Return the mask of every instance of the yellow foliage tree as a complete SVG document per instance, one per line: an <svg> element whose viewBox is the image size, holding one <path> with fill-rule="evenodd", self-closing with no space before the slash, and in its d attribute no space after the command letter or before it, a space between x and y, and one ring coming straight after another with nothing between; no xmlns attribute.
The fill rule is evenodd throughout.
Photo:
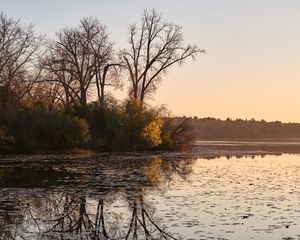
<svg viewBox="0 0 300 240"><path fill-rule="evenodd" d="M163 122L160 118L157 118L153 120L143 128L142 136L147 142L148 143L153 147L160 145L162 143L161 134L162 130Z"/></svg>

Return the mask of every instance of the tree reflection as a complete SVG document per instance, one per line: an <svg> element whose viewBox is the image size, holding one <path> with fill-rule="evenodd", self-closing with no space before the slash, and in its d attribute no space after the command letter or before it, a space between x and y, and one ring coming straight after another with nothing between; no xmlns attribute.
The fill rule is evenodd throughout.
<svg viewBox="0 0 300 240"><path fill-rule="evenodd" d="M22 206L22 205L19 200L15 199L7 198L7 192L2 190L1 189L0 196L0 239L6 240L7 239L17 239L18 234L17 233L17 229L21 227L22 223L24 222L25 216Z"/></svg>
<svg viewBox="0 0 300 240"><path fill-rule="evenodd" d="M156 222L153 217L152 215L151 217L144 202L143 196L140 196L139 200L135 200L130 204L132 209L132 215L129 226L128 231L124 239L138 239L138 236L139 228L141 228L144 234L145 239L152 239L156 236L153 235L157 233L159 234L158 239L176 239L176 238L172 236L160 227ZM132 236L132 238L128 237Z"/></svg>
<svg viewBox="0 0 300 240"><path fill-rule="evenodd" d="M72 239L76 238L84 240L117 239L177 239L172 234L168 233L164 226L154 213L155 207L150 207L151 203L144 200L147 193L157 190L165 190L170 182L175 178L186 179L192 171L193 160L166 160L156 157L145 161L104 162L92 167L88 164L82 167L75 174L73 169L71 174L65 170L58 173L53 172L49 187L45 186L45 182L41 183L42 189L38 189L38 183L34 183L34 189L30 181L26 186L26 179L17 178L22 188L26 187L29 191L20 191L16 184L8 195L14 194L16 198L10 208L0 210L0 239ZM112 207L114 203L120 201L126 208L119 210ZM13 186L10 175L9 187ZM8 206L4 201L3 206ZM119 217L124 214L125 218ZM59 178L52 177L59 176Z"/></svg>

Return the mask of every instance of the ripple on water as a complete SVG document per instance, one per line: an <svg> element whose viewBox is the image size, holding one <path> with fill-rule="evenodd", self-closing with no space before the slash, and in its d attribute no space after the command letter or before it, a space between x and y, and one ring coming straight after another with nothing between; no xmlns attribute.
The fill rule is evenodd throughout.
<svg viewBox="0 0 300 240"><path fill-rule="evenodd" d="M1 182L0 197L1 201L0 212L0 237L8 237L12 234L18 234L25 239L39 239L43 236L53 239L53 232L60 237L68 239L83 238L87 239L102 227L98 226L98 230L92 220L104 218L108 235L113 233L121 239L125 237L134 214L138 215L137 222L146 217L148 230L158 238L161 232L183 239L217 239L221 240L262 239L300 239L300 155L281 155L250 158L222 158L208 160L202 159L193 160L177 158L175 162L170 159L160 159L156 157L142 158L127 157L123 160L119 157L103 159L71 159L66 162L44 157L47 167L47 177L43 176L44 170L36 159L32 160L32 170L26 168L26 176L31 175L41 182L36 182L22 178L26 164L11 161L0 164L0 178ZM82 231L73 231L79 223L74 221L80 219L81 212L83 222ZM64 217L69 214L64 224L63 228L69 225L68 231L62 233L62 222L57 219ZM145 231L141 223L136 232L142 235ZM103 216L98 210L103 199ZM15 179L10 176L20 176Z"/></svg>

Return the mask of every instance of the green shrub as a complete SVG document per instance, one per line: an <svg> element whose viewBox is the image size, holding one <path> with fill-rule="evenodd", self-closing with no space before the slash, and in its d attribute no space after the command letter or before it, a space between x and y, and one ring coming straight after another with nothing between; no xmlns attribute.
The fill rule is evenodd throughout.
<svg viewBox="0 0 300 240"><path fill-rule="evenodd" d="M191 145L193 138L191 130L185 121L178 120L166 117L167 113L165 107L155 108L147 106L143 103L135 100L129 100L121 104L115 103L107 106L105 111L99 109L99 106L95 103L89 104L85 109L77 107L71 108L64 112L55 111L49 112L44 109L26 110L9 113L0 116L0 135L0 151L11 150L15 152L39 152L61 150L78 147L87 147L96 151L133 151L158 149L167 150L173 150L184 149Z"/></svg>
<svg viewBox="0 0 300 240"><path fill-rule="evenodd" d="M122 104L115 104L110 108L106 108L105 112L100 112L94 109L90 111L87 118L92 134L91 146L97 151L105 150L116 151L126 151L149 150L161 144L161 137L162 121L157 109L150 108L135 100L129 100Z"/></svg>
<svg viewBox="0 0 300 240"><path fill-rule="evenodd" d="M20 112L7 118L6 124L15 137L16 145L15 151L28 152L32 152L48 150L61 150L69 148L83 146L89 141L89 131L88 126L85 120L74 117L57 112L27 112L29 113Z"/></svg>

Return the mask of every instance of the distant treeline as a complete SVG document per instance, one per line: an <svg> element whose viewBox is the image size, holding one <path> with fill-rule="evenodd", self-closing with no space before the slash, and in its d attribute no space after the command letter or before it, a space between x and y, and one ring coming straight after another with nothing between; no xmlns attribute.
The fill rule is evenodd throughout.
<svg viewBox="0 0 300 240"><path fill-rule="evenodd" d="M177 119L185 119L188 124L193 130L195 138L199 140L209 140L242 139L276 139L281 138L288 139L300 139L300 123L283 123L279 121L269 122L262 120L258 121L253 119L249 120L236 119L236 120L229 119L223 120L212 118L196 118L198 117L191 118L181 117Z"/></svg>

